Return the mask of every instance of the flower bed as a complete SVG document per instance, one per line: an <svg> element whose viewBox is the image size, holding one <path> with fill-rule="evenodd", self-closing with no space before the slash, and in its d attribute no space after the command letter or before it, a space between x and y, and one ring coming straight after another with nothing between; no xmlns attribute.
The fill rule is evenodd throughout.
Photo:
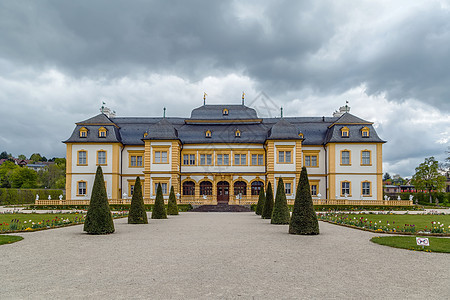
<svg viewBox="0 0 450 300"><path fill-rule="evenodd" d="M403 215L388 213L366 214L358 214L333 212L335 213L318 213L318 219L327 222L335 224L379 233L412 234L432 235L441 236L450 236L450 226L444 224L450 224L450 215L438 214L403 214Z"/></svg>

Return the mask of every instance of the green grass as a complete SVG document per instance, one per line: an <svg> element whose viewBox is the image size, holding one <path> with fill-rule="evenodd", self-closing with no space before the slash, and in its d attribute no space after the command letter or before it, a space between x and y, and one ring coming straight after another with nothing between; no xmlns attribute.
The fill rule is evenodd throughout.
<svg viewBox="0 0 450 300"><path fill-rule="evenodd" d="M23 239L23 237L10 235L0 235L0 245L6 244L10 244L19 241Z"/></svg>
<svg viewBox="0 0 450 300"><path fill-rule="evenodd" d="M422 250L422 246L418 246L416 243L416 236L384 236L382 237L372 237L371 241L378 244L392 247L406 249L411 250L433 252L450 253L450 239L446 238L428 237L429 239L430 246L425 246Z"/></svg>
<svg viewBox="0 0 450 300"><path fill-rule="evenodd" d="M319 214L319 219L329 220L337 223L341 223L361 227L369 227L376 230L381 228L384 231L404 231L408 232L427 231L433 231L437 232L442 231L442 233L450 233L450 215L424 215L420 214L416 215L412 214L386 214L350 214L328 213L326 214ZM436 224L431 223L436 221Z"/></svg>

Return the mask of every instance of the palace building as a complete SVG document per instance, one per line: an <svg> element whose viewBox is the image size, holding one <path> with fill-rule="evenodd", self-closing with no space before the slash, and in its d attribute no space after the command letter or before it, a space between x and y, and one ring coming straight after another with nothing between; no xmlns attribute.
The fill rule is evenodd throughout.
<svg viewBox="0 0 450 300"><path fill-rule="evenodd" d="M346 105L331 117L294 117L260 118L254 108L243 105L204 105L192 110L189 118L161 117L114 117L105 112L77 124L72 134L65 142L67 150L66 201L72 204L89 202L97 166L102 166L108 197L111 203L129 203L133 192L135 179L138 175L143 183L144 203L153 203L157 185L161 183L164 196L167 200L172 185L180 203L207 204L248 204L257 202L259 192L270 181L275 192L278 178L283 178L288 202L293 203L301 169L305 165L308 171L311 193L316 204L362 203L377 204L383 200L382 171L382 146L384 142L377 134L372 124L349 113L350 108Z"/></svg>

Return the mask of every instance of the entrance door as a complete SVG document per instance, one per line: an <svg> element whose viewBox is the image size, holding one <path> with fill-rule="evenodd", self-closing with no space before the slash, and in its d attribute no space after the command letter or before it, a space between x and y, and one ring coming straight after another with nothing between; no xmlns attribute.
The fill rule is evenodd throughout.
<svg viewBox="0 0 450 300"><path fill-rule="evenodd" d="M229 200L229 183L225 181L220 181L222 182L218 182L217 187L217 203L220 204L228 204Z"/></svg>

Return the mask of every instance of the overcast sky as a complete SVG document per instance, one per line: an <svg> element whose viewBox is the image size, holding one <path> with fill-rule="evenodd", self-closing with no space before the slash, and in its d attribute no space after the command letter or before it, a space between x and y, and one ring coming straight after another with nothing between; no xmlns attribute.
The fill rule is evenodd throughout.
<svg viewBox="0 0 450 300"><path fill-rule="evenodd" d="M384 172L411 177L416 166L432 155L442 162L450 143L450 1L420 1L190 1L38 1L5 0L0 3L0 148L15 155L39 152L47 157L65 156L65 145L60 142L69 137L76 123L98 114L102 101L117 112L117 116L160 116L165 105L168 116L189 117L191 110L202 104L203 91L208 94L208 104L240 103L241 93L245 90L247 103L256 108L261 117L278 115L278 107L283 106L286 116L329 116L348 100L352 114L373 122L381 138L387 141L384 147Z"/></svg>

